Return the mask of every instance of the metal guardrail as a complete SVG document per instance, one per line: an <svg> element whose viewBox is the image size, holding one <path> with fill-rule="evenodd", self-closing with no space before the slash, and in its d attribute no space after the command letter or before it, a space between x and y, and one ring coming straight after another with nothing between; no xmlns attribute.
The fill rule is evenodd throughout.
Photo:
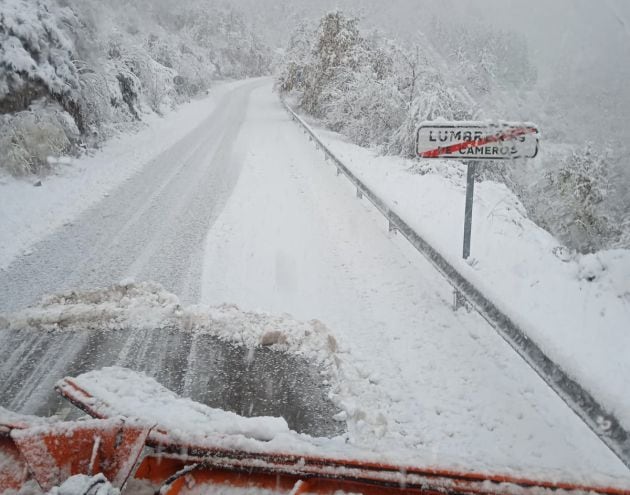
<svg viewBox="0 0 630 495"><path fill-rule="evenodd" d="M606 410L594 397L544 353L542 349L533 341L526 334L512 318L500 309L451 264L431 245L410 226L347 167L331 150L327 148L307 123L281 98L282 103L292 119L301 126L306 134L334 165L356 188L358 198L366 197L388 221L390 230L397 230L421 253L468 302L528 364L612 451L626 466L630 469L630 432L623 427L615 415Z"/></svg>

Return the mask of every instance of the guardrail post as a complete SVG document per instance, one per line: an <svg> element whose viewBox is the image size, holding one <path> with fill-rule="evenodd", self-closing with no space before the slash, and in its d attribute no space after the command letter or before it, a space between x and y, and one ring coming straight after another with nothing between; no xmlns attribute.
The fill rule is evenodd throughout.
<svg viewBox="0 0 630 495"><path fill-rule="evenodd" d="M457 289L453 289L453 310L456 311L463 306L470 313L470 307L465 296Z"/></svg>
<svg viewBox="0 0 630 495"><path fill-rule="evenodd" d="M389 233L394 235L397 234L398 230L398 229L395 225L391 220L388 220L388 231Z"/></svg>
<svg viewBox="0 0 630 495"><path fill-rule="evenodd" d="M356 192L356 196L358 199L362 199L363 198L363 194L361 190L357 187Z"/></svg>
<svg viewBox="0 0 630 495"><path fill-rule="evenodd" d="M337 176L341 175L341 171L340 167L336 167L336 174Z"/></svg>

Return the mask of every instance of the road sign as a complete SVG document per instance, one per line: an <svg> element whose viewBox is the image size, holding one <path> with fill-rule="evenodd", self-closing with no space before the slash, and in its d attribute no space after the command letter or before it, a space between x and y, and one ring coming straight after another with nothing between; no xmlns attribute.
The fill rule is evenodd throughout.
<svg viewBox="0 0 630 495"><path fill-rule="evenodd" d="M533 124L505 123L491 124L483 122L425 122L420 125L417 135L417 155L422 158L434 158L468 160L502 160L535 157L538 151L538 130Z"/></svg>
<svg viewBox="0 0 630 495"><path fill-rule="evenodd" d="M470 250L475 169L478 161L485 160L510 160L536 157L538 150L538 130L535 125L524 123L500 123L494 124L483 122L423 122L418 129L416 147L418 157L423 158L456 159L467 163L467 179L465 209L463 249L463 259L470 257Z"/></svg>

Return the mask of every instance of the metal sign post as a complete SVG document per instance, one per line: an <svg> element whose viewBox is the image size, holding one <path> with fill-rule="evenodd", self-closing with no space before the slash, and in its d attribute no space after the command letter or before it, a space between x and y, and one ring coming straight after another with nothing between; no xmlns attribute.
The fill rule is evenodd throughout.
<svg viewBox="0 0 630 495"><path fill-rule="evenodd" d="M464 228L463 251L463 258L467 259L470 255L471 234L473 202L476 165L476 161L469 161L467 164L467 177L466 194L465 207Z"/></svg>
<svg viewBox="0 0 630 495"><path fill-rule="evenodd" d="M424 122L418 128L416 145L417 155L421 158L456 159L467 163L467 178L463 246L463 258L468 259L470 255L474 188L474 182L477 162L483 160L514 160L520 158L534 158L538 151L538 131L535 125L519 123L453 122Z"/></svg>

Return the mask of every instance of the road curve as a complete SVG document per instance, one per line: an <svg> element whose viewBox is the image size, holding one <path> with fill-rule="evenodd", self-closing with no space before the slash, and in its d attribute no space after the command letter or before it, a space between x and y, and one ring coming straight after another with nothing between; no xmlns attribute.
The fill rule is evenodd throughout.
<svg viewBox="0 0 630 495"><path fill-rule="evenodd" d="M230 91L201 125L169 149L148 163L136 174L72 222L35 245L29 255L19 257L0 274L0 311L13 311L35 303L42 295L70 289L85 289L106 286L126 278L157 281L187 304L198 302L200 288L204 242L208 230L221 211L239 175L241 164L233 146L244 119L251 91L262 83L255 81Z"/></svg>

